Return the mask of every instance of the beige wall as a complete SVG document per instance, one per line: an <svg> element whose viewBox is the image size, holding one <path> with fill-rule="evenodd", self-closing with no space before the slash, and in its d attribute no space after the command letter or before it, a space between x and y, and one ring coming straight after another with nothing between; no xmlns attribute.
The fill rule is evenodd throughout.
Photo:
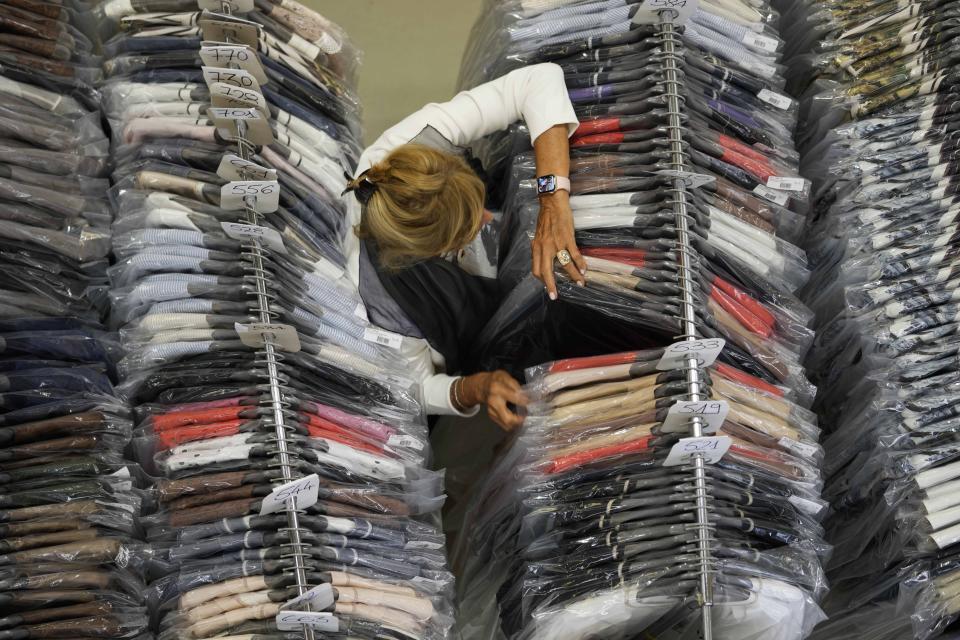
<svg viewBox="0 0 960 640"><path fill-rule="evenodd" d="M354 43L364 54L360 75L360 95L364 112L365 141L371 142L384 130L428 102L447 100L453 95L462 54L469 31L481 7L481 0L303 0L306 4L319 11L345 29Z"/></svg>

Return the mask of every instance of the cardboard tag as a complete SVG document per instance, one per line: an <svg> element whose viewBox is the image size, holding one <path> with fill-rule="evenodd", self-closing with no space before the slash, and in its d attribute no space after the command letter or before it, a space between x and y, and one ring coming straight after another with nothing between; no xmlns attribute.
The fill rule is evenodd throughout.
<svg viewBox="0 0 960 640"><path fill-rule="evenodd" d="M658 174L676 178L681 178L689 188L698 188L704 185L715 182L716 178L713 176L691 172L672 170L663 170L657 171Z"/></svg>
<svg viewBox="0 0 960 640"><path fill-rule="evenodd" d="M249 73L262 85L267 83L269 79L263 67L255 48L242 44L228 44L216 42L203 42L201 46L200 55L203 64L212 67L223 67L243 69Z"/></svg>
<svg viewBox="0 0 960 640"><path fill-rule="evenodd" d="M269 122L257 108L243 107L210 107L206 113L217 128L223 131L223 136L231 139L240 137L241 133L244 139L255 145L268 145L272 143L274 138Z"/></svg>
<svg viewBox="0 0 960 640"><path fill-rule="evenodd" d="M317 503L320 483L317 473L297 479L277 487L267 496L262 501L260 515L266 515L284 510L288 500L293 499L297 509L305 509Z"/></svg>
<svg viewBox="0 0 960 640"><path fill-rule="evenodd" d="M334 604L335 600L332 585L325 583L312 588L304 593L286 602L281 608L283 610L292 610L307 605L313 608L323 610Z"/></svg>
<svg viewBox="0 0 960 640"><path fill-rule="evenodd" d="M369 327L364 330L363 339L367 341L376 343L397 350L402 346L402 336L385 330L374 327Z"/></svg>
<svg viewBox="0 0 960 640"><path fill-rule="evenodd" d="M786 206L789 200L789 195L770 188L763 185L757 185L753 190L754 193L780 206Z"/></svg>
<svg viewBox="0 0 960 640"><path fill-rule="evenodd" d="M277 628L282 631L299 631L304 625L315 630L331 633L335 633L339 631L339 620L334 614L321 612L302 612L285 610L281 610L277 615L275 620Z"/></svg>
<svg viewBox="0 0 960 640"><path fill-rule="evenodd" d="M204 79L208 86L218 83L230 85L238 88L261 92L260 84L254 76L249 72L243 69L234 69L223 67L202 66L201 68Z"/></svg>
<svg viewBox="0 0 960 640"><path fill-rule="evenodd" d="M691 424L691 418L696 417L701 418L702 432L705 436L715 434L722 426L729 411L729 404L725 401L679 401L670 407L663 423L664 430L676 432L676 429Z"/></svg>
<svg viewBox="0 0 960 640"><path fill-rule="evenodd" d="M724 348L725 339L709 339L691 340L674 343L665 349L664 353L657 365L657 370L670 370L686 367L686 361L692 355L697 357L697 367L704 367L712 364Z"/></svg>
<svg viewBox="0 0 960 640"><path fill-rule="evenodd" d="M277 180L277 172L273 169L269 169L251 161L243 159L234 154L226 154L222 158L217 170L217 175L227 180Z"/></svg>
<svg viewBox="0 0 960 640"><path fill-rule="evenodd" d="M217 82L209 86L212 107L237 109L252 108L256 109L266 118L270 118L270 112L265 99L262 94L251 89L243 89L229 84Z"/></svg>
<svg viewBox="0 0 960 640"><path fill-rule="evenodd" d="M255 22L245 20L224 14L205 11L199 21L203 40L235 44L247 45L254 49L258 48L260 35L260 25Z"/></svg>
<svg viewBox="0 0 960 640"><path fill-rule="evenodd" d="M253 348L263 348L268 340L280 350L293 353L301 350L301 346L298 333L294 327L290 325L269 323L253 323L247 324L235 323L234 327L242 343Z"/></svg>
<svg viewBox="0 0 960 640"><path fill-rule="evenodd" d="M282 253L287 253L281 236L276 230L266 227L241 223L221 222L221 226L227 236L235 240L246 241L255 238L260 240L264 245L273 250Z"/></svg>
<svg viewBox="0 0 960 640"><path fill-rule="evenodd" d="M279 198L280 188L277 180L243 180L229 182L221 187L221 198L220 207L229 210L243 209L248 202L257 211L261 213L270 213L276 211L279 207Z"/></svg>
<svg viewBox="0 0 960 640"><path fill-rule="evenodd" d="M706 464L713 464L720 460L730 447L732 440L727 436L707 436L695 438L683 438L673 446L667 458L664 462L664 466L678 466L690 463L696 456L700 455Z"/></svg>
<svg viewBox="0 0 960 640"><path fill-rule="evenodd" d="M698 4L698 0L644 0L632 18L632 24L655 24L661 22L660 13L664 11L670 11L676 14L672 22L676 25L681 25L687 22L696 10Z"/></svg>
<svg viewBox="0 0 960 640"><path fill-rule="evenodd" d="M770 188L784 191L801 192L805 191L806 186L806 182L803 178L778 176L770 176L767 180L766 186Z"/></svg>
<svg viewBox="0 0 960 640"><path fill-rule="evenodd" d="M793 100L788 97L764 88L757 94L757 98L781 110L788 110L793 104Z"/></svg>
<svg viewBox="0 0 960 640"><path fill-rule="evenodd" d="M254 0L198 0L198 5L199 9L209 11L220 11L224 10L226 4L232 13L246 13L254 10Z"/></svg>

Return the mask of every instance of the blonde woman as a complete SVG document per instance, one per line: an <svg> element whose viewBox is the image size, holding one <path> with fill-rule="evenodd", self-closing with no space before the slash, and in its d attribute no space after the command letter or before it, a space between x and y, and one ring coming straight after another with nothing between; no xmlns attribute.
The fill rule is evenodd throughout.
<svg viewBox="0 0 960 640"><path fill-rule="evenodd" d="M581 282L586 265L576 247L569 197L569 137L579 124L565 87L562 70L556 64L540 64L516 70L498 79L457 95L450 102L429 104L382 134L361 156L355 177L348 187L348 232L345 241L349 277L358 285L372 323L404 336L400 349L420 381L427 413L472 416L485 404L491 419L508 431L523 421L509 406L526 404L519 383L504 371L471 372L468 354L476 337L499 303L494 281L463 271L456 258L477 237L490 215L484 208L485 185L460 147L522 119L528 127L536 158L540 209L533 249L532 273L543 281L551 300L558 298L552 266L558 260L573 280Z"/></svg>

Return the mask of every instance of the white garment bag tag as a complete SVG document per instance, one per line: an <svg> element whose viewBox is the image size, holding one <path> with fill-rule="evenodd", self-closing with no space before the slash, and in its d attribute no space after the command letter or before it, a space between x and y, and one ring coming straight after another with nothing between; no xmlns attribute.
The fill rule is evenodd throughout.
<svg viewBox="0 0 960 640"><path fill-rule="evenodd" d="M727 436L707 436L695 438L683 438L673 446L663 464L665 466L676 466L688 464L699 454L706 464L713 464L720 460L730 448L732 440Z"/></svg>
<svg viewBox="0 0 960 640"><path fill-rule="evenodd" d="M224 4L228 5L232 13L246 13L254 10L254 0L198 0L198 6L200 10L211 11L220 11L224 9Z"/></svg>
<svg viewBox="0 0 960 640"><path fill-rule="evenodd" d="M367 341L382 345L390 348L396 350L401 348L403 338L398 334L375 327L369 327L364 330L363 339Z"/></svg>
<svg viewBox="0 0 960 640"><path fill-rule="evenodd" d="M300 612L296 611L282 610L277 614L275 622L278 629L282 631L299 631L303 626L307 626L315 630L330 633L335 633L339 631L339 619L331 613L319 612Z"/></svg>
<svg viewBox="0 0 960 640"><path fill-rule="evenodd" d="M268 340L282 351L294 353L302 349L296 329L292 325L268 323L255 323L247 324L235 323L234 327L242 343L253 348L263 348Z"/></svg>
<svg viewBox="0 0 960 640"><path fill-rule="evenodd" d="M683 427L690 424L693 417L699 417L703 426L702 431L704 435L711 435L716 433L722 426L729 411L729 404L725 401L680 401L671 406L663 423L663 428L667 431L676 432L677 428Z"/></svg>
<svg viewBox="0 0 960 640"><path fill-rule="evenodd" d="M790 109L793 105L793 99L765 88L757 94L757 98L779 109L784 110Z"/></svg>
<svg viewBox="0 0 960 640"><path fill-rule="evenodd" d="M711 365L721 352L725 345L725 340L717 338L706 339L691 340L674 343L665 349L663 355L657 365L657 370L668 370L685 368L687 360L692 356L696 356L698 368Z"/></svg>
<svg viewBox="0 0 960 640"><path fill-rule="evenodd" d="M227 180L235 180L239 181L248 180L266 180L273 181L277 180L277 173L275 169L269 169L251 161L243 159L234 154L226 154L222 158L217 170L217 175Z"/></svg>
<svg viewBox="0 0 960 640"><path fill-rule="evenodd" d="M655 24L661 21L660 14L664 11L669 11L675 14L673 25L681 25L686 23L697 9L699 0L644 0L632 18L632 24Z"/></svg>
<svg viewBox="0 0 960 640"><path fill-rule="evenodd" d="M227 236L235 240L242 241L247 241L253 238L259 239L264 245L271 249L280 253L285 253L287 252L279 232L271 228L240 223L226 222L221 222L221 226Z"/></svg>
<svg viewBox="0 0 960 640"><path fill-rule="evenodd" d="M282 607L283 610L293 610L305 604L313 608L323 610L334 604L335 600L332 585L325 583L312 588L304 593L286 602Z"/></svg>
<svg viewBox="0 0 960 640"><path fill-rule="evenodd" d="M806 191L807 183L805 179L796 177L780 176L770 176L767 180L766 186L770 188L785 191L802 192Z"/></svg>
<svg viewBox="0 0 960 640"><path fill-rule="evenodd" d="M249 72L261 85L268 83L268 77L265 72L255 49L247 45L241 44L229 44L217 42L205 42L201 43L200 57L204 65L212 67L235 67Z"/></svg>
<svg viewBox="0 0 960 640"><path fill-rule="evenodd" d="M260 213L271 213L279 209L279 196L280 188L277 180L243 180L229 182L221 187L221 209L234 210L242 209L249 202L254 210Z"/></svg>
<svg viewBox="0 0 960 640"><path fill-rule="evenodd" d="M789 194L758 184L753 190L754 193L780 206L786 206L789 200Z"/></svg>
<svg viewBox="0 0 960 640"><path fill-rule="evenodd" d="M260 515L266 515L284 510L288 500L293 499L298 510L305 509L313 505L318 501L319 487L319 478L317 474L312 474L303 478L297 479L277 487L267 496L262 501Z"/></svg>

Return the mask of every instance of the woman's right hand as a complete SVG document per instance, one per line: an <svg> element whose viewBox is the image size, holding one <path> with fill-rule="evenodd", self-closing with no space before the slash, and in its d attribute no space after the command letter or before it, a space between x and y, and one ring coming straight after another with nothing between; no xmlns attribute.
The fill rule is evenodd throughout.
<svg viewBox="0 0 960 640"><path fill-rule="evenodd" d="M528 401L522 390L520 383L504 370L498 370L491 372L483 372L464 377L461 387L461 399L465 405L472 406L479 404L486 404L489 417L504 430L509 432L523 424L523 417L509 409L508 404L512 404L516 406L526 406Z"/></svg>

